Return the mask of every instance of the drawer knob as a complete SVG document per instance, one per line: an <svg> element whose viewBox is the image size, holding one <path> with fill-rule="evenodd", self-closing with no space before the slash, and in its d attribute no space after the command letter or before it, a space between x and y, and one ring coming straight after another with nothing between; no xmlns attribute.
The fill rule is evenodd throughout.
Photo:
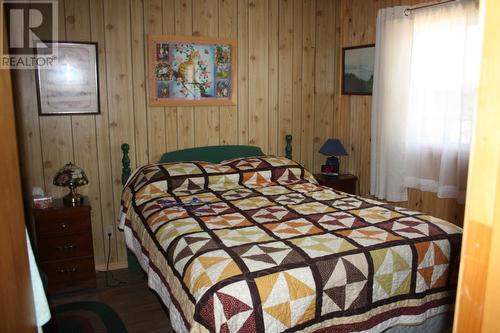
<svg viewBox="0 0 500 333"><path fill-rule="evenodd" d="M64 223L62 223L61 226L62 229L64 229L68 226Z"/></svg>
<svg viewBox="0 0 500 333"><path fill-rule="evenodd" d="M58 273L63 274L70 273L74 273L79 269L76 267L72 267L70 268L66 268L68 269L63 268L57 269Z"/></svg>
<svg viewBox="0 0 500 333"><path fill-rule="evenodd" d="M60 245L56 247L58 251L72 250L76 248L76 245L72 244L68 244L64 245Z"/></svg>

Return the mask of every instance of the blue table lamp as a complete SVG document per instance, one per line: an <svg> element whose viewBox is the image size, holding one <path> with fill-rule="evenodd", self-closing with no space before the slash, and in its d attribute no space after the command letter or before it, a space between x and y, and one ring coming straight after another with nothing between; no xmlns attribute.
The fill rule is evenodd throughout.
<svg viewBox="0 0 500 333"><path fill-rule="evenodd" d="M340 167L340 162L337 156L343 156L348 155L347 152L341 142L337 139L328 139L323 145L319 151L320 153L325 155L330 156L326 161L326 165L322 165L321 170L323 175L338 176Z"/></svg>

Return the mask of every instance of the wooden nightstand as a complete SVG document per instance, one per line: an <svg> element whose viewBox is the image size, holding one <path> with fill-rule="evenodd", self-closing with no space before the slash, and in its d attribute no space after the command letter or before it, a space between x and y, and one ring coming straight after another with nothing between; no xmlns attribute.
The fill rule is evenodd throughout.
<svg viewBox="0 0 500 333"><path fill-rule="evenodd" d="M314 174L314 176L319 183L321 185L329 187L333 189L351 194L357 194L357 177L351 174L342 174L337 177L333 177L325 176L321 174Z"/></svg>
<svg viewBox="0 0 500 333"><path fill-rule="evenodd" d="M48 278L48 288L50 293L65 291L69 291L96 286L96 276L94 264L91 219L91 208L86 197L83 204L77 207L65 207L60 199L54 201L54 208L46 209L33 209L32 235L39 265Z"/></svg>

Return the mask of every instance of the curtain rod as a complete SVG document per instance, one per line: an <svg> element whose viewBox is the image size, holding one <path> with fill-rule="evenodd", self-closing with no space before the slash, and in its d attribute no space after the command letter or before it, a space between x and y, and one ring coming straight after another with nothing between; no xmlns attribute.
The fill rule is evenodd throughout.
<svg viewBox="0 0 500 333"><path fill-rule="evenodd" d="M414 10L416 10L431 7L447 4L452 2L456 2L458 0L447 0L445 1L439 2L430 4L406 8L404 11L405 16L409 16L410 13Z"/></svg>

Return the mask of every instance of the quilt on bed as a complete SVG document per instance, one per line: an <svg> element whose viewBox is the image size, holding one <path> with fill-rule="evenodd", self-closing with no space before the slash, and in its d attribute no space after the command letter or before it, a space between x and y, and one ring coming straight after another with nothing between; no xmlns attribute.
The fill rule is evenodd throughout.
<svg viewBox="0 0 500 333"><path fill-rule="evenodd" d="M150 265L162 278L187 330L220 332L289 331L312 331L325 329L343 332L368 330L375 327L382 329L401 322L405 316L416 316L421 320L449 309L454 300L460 248L461 229L445 221L420 213L332 190L318 185L310 173L297 163L282 157L265 156L257 158L243 158L216 164L197 162L148 165L136 171L124 189L122 197L122 214L125 227L131 229Z"/></svg>

